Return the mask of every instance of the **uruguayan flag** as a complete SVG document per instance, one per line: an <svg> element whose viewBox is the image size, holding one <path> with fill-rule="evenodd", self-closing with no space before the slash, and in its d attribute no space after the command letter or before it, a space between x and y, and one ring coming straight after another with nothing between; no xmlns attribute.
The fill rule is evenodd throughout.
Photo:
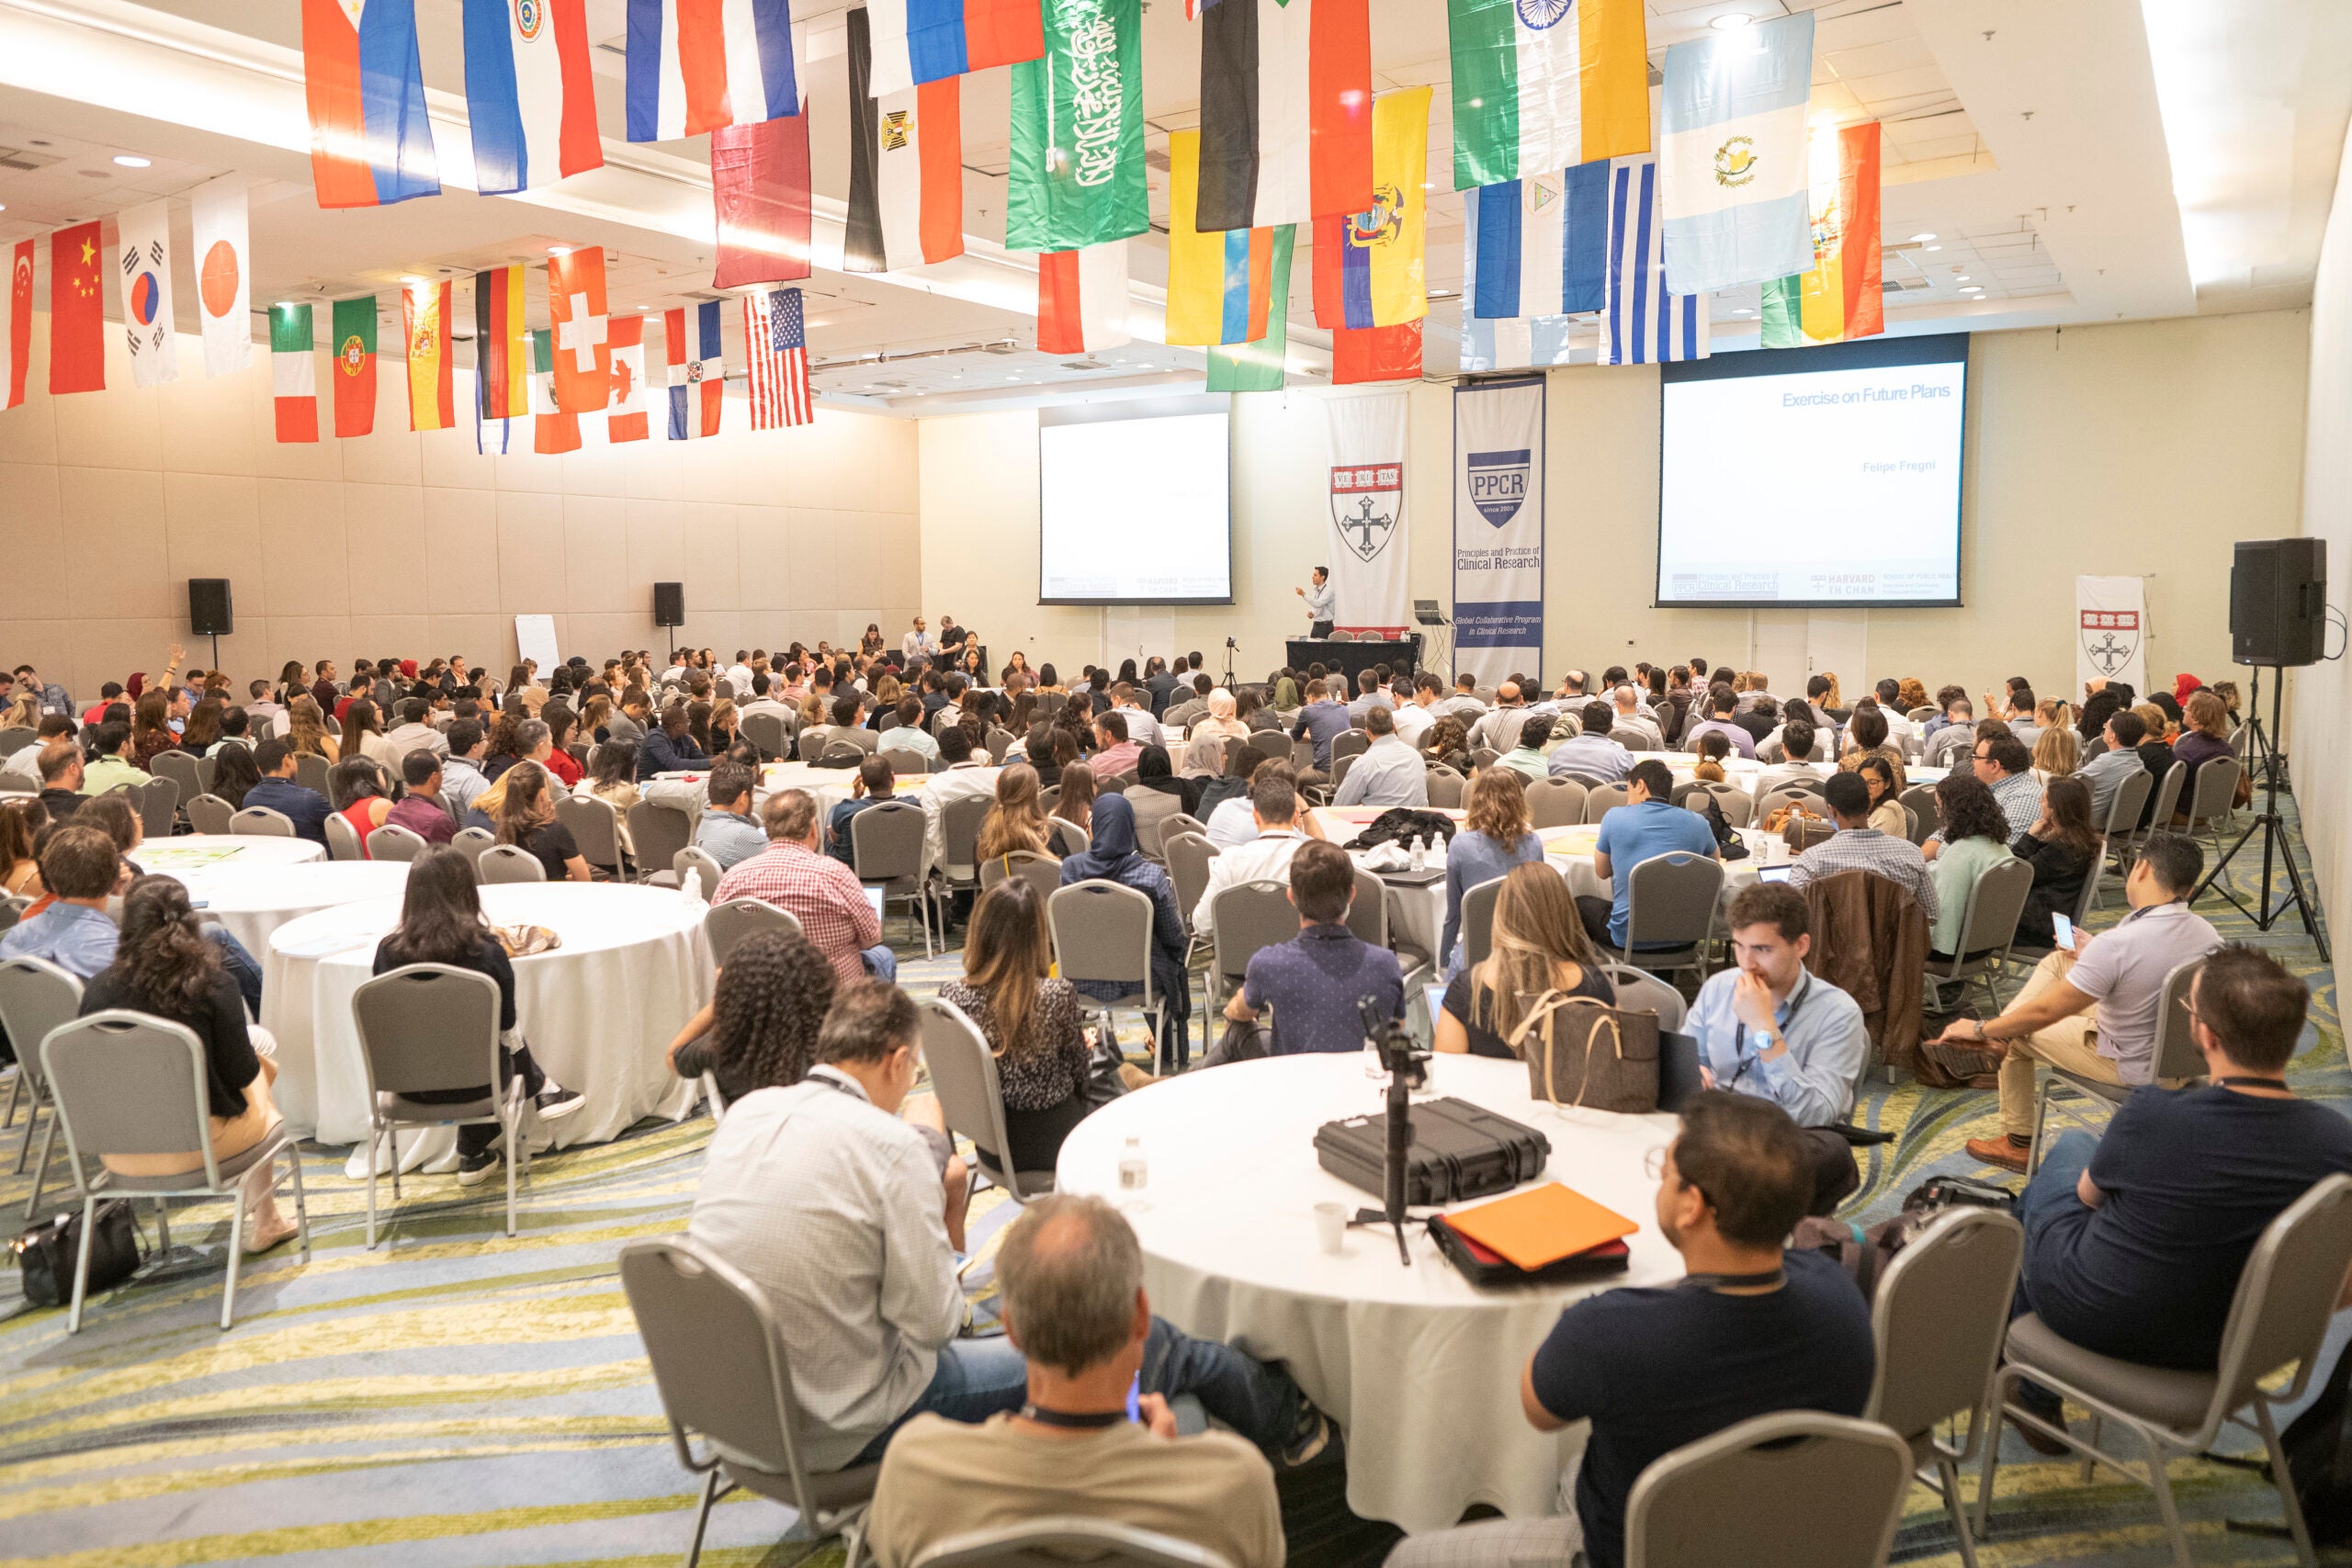
<svg viewBox="0 0 2352 1568"><path fill-rule="evenodd" d="M1617 160L1610 172L1610 228L1605 299L1601 311L1599 362L1605 365L1640 364L1708 357L1708 295L1668 293L1661 254L1661 226L1657 220L1658 172L1656 159L1645 158Z"/></svg>
<svg viewBox="0 0 2352 1568"><path fill-rule="evenodd" d="M1810 269L1814 261L1807 208L1808 177L1806 120L1815 27L1813 12L1804 12L1670 47L1664 65L1662 164L1666 220L1664 256L1668 280L1678 293L1689 295L1774 279Z"/></svg>

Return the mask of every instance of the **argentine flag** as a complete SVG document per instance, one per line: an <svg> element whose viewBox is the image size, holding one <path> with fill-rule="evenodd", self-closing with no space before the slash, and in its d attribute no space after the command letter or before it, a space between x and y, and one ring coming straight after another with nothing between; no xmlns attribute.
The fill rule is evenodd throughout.
<svg viewBox="0 0 2352 1568"><path fill-rule="evenodd" d="M1808 212L1807 107L1813 54L1814 14L1809 11L1671 47L1665 62L1660 167L1664 209L1664 263L1668 284L1678 296L1724 289L1803 272L1814 264Z"/></svg>

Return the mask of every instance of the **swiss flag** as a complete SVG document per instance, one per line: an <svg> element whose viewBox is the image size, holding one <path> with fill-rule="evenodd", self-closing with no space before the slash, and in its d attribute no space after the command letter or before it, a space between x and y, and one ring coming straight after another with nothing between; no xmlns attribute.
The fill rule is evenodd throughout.
<svg viewBox="0 0 2352 1568"><path fill-rule="evenodd" d="M551 257L548 264L550 317L553 332L553 387L560 409L571 414L593 413L606 408L610 392L611 357L610 325L607 316L605 260L601 247L586 247Z"/></svg>

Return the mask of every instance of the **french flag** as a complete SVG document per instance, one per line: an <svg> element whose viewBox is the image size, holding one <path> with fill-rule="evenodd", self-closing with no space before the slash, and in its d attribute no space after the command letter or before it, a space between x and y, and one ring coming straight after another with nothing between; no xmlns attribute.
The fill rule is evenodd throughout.
<svg viewBox="0 0 2352 1568"><path fill-rule="evenodd" d="M441 194L436 159L424 87L413 0L303 0L301 15L304 84L316 198L322 209L371 207Z"/></svg>
<svg viewBox="0 0 2352 1568"><path fill-rule="evenodd" d="M627 113L629 141L674 141L727 126L754 124L799 113L789 0L629 0L627 47Z"/></svg>
<svg viewBox="0 0 2352 1568"><path fill-rule="evenodd" d="M463 12L467 96L479 191L484 194L504 194L542 186L604 164L596 120L584 0L466 0Z"/></svg>
<svg viewBox="0 0 2352 1568"><path fill-rule="evenodd" d="M1041 0L866 0L873 54L869 92L877 97L914 86L997 66L1038 59L1045 54Z"/></svg>

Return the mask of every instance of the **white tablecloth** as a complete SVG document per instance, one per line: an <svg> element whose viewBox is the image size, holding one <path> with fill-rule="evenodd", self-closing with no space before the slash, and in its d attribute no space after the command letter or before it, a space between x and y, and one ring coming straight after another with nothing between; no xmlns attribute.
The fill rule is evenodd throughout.
<svg viewBox="0 0 2352 1568"><path fill-rule="evenodd" d="M234 863L179 874L195 899L205 901L204 914L226 926L259 962L266 953L270 938L280 926L316 911L363 901L398 897L404 887L409 869L407 863L311 861L295 864L243 866Z"/></svg>
<svg viewBox="0 0 2352 1568"><path fill-rule="evenodd" d="M564 944L555 952L514 960L518 1023L537 1061L559 1083L583 1093L586 1108L550 1127L560 1146L606 1141L649 1113L682 1118L693 1105L696 1089L673 1074L665 1060L666 1043L711 994L714 967L701 925L704 905L685 906L677 891L620 884L495 884L481 889L485 914L493 924L541 924L560 933ZM398 921L399 899L383 897L311 914L280 926L270 939L266 960L264 1021L277 1040L280 1068L275 1097L289 1125L329 1145L364 1141L368 1121L365 1071L351 1015L351 996L370 976L376 944Z"/></svg>
<svg viewBox="0 0 2352 1568"><path fill-rule="evenodd" d="M1405 1269L1386 1229L1355 1228L1337 1258L1318 1251L1311 1213L1318 1201L1376 1207L1379 1200L1321 1171L1312 1144L1317 1127L1336 1118L1382 1110L1385 1089L1354 1055L1279 1057L1188 1075L1120 1099L1082 1122L1062 1145L1057 1188L1125 1202L1115 1170L1127 1136L1141 1136L1149 1186L1128 1212L1144 1252L1151 1305L1184 1331L1283 1359L1309 1396L1346 1428L1349 1504L1358 1514L1419 1531L1450 1527L1470 1504L1487 1503L1516 1517L1551 1513L1561 1467L1582 1445L1584 1427L1541 1435L1520 1414L1521 1369L1568 1301L1614 1284L1657 1285L1681 1277L1681 1261L1657 1231L1646 1154L1671 1142L1675 1119L1554 1110L1530 1099L1526 1068L1516 1063L1449 1055L1431 1062L1430 1092L1471 1100L1543 1131L1554 1147L1546 1175L1637 1222L1628 1272L1600 1284L1480 1292L1446 1264L1424 1231L1408 1231L1413 1265Z"/></svg>
<svg viewBox="0 0 2352 1568"><path fill-rule="evenodd" d="M206 896L195 891L200 880L224 872L289 866L325 859L324 848L312 840L253 835L216 835L197 834L146 840L130 856L146 873L172 875L188 885L193 898Z"/></svg>

